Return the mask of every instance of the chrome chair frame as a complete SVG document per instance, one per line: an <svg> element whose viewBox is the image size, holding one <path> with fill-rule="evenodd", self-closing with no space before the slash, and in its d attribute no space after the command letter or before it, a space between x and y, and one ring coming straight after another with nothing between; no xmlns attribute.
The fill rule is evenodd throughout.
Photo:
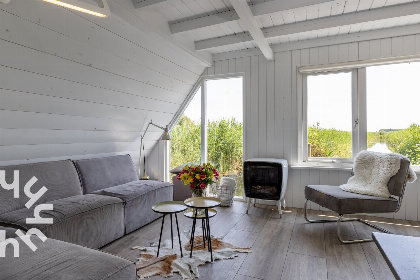
<svg viewBox="0 0 420 280"><path fill-rule="evenodd" d="M322 219L312 220L308 218L307 213L307 205L308 199L305 200L304 211L304 217L307 222L312 223L321 223L336 222L337 224L337 236L340 242L344 244L360 243L365 242L370 242L374 240L372 239L364 239L344 240L341 236L341 227L340 229L341 222L346 222L357 221L367 225L380 231L386 233L392 234L393 233L383 228L376 225L370 223L363 219L359 218L344 218L344 214L339 214L338 218L336 219ZM364 214L366 213L354 213L356 214L352 214L350 215Z"/></svg>

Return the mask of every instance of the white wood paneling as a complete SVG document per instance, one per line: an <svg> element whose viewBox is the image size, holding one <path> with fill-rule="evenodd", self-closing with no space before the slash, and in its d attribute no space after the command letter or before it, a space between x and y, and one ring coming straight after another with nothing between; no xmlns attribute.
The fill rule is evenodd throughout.
<svg viewBox="0 0 420 280"><path fill-rule="evenodd" d="M244 139L244 158L255 157L266 157L285 158L293 165L296 160L299 118L298 113L302 100L297 99L297 92L302 90L297 78L297 67L302 66L315 65L331 63L356 61L361 59L380 58L398 55L405 55L420 54L420 32L419 34L372 40L314 47L289 51L276 52L274 62L265 62L260 55L249 54L236 59L236 71L245 73L244 103L245 113L244 126L245 130ZM285 198L287 206L303 207L304 199L304 187L309 184L332 185L339 185L345 183L351 175L349 170L332 170L316 168L289 168L289 178L288 187ZM404 201L400 211L395 214L387 214L383 216L412 220L420 220L420 179L414 183L407 185ZM214 67L209 69L209 73L225 74L221 66L225 60L234 63L227 59L220 61L215 61ZM310 202L308 208L318 210L328 210ZM274 133L270 132L273 127Z"/></svg>
<svg viewBox="0 0 420 280"><path fill-rule="evenodd" d="M70 158L85 158L129 153L137 165L139 157L140 136L150 119L162 126L168 124L205 68L186 53L174 48L163 39L146 28L133 25L113 13L104 20L38 1L20 0L0 6L0 165L14 164ZM157 129L151 129L145 136L145 151L148 155L162 133Z"/></svg>

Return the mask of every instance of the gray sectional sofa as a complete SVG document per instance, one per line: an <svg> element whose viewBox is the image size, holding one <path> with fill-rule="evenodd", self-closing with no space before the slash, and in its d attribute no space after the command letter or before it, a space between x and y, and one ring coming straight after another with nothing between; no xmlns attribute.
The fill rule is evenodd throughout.
<svg viewBox="0 0 420 280"><path fill-rule="evenodd" d="M136 279L135 265L130 261L95 250L160 217L150 209L153 204L163 201L172 200L173 186L169 183L153 181L139 181L135 169L129 154L111 157L79 160L74 161L68 160L2 167L0 171L5 171L6 183L11 184L16 179L14 175L17 169L19 173L19 196L11 189L0 187L0 231L4 230L7 238L14 238L20 245L20 257L13 257L13 245L6 245L6 257L0 257L0 279ZM44 242L32 234L31 239L38 249L34 252L14 233L19 229L25 232L33 228L40 230L48 239ZM42 204L53 204L52 210L43 210L38 214L42 218L52 218L53 224L47 223L43 220L28 224L26 219L35 217L35 207ZM27 204L29 200L24 185L30 186L30 193L35 194L44 186L48 189L33 205Z"/></svg>

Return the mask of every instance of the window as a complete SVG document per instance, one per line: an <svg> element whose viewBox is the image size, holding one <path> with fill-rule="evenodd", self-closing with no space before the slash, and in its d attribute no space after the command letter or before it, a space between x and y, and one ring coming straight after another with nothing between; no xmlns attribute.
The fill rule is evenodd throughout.
<svg viewBox="0 0 420 280"><path fill-rule="evenodd" d="M420 62L408 63L367 67L366 73L367 79L367 139L368 150L383 152L393 152L402 154L409 157L413 165L420 165L420 111L419 107L420 101Z"/></svg>
<svg viewBox="0 0 420 280"><path fill-rule="evenodd" d="M197 164L201 162L209 162L215 166L221 176L232 177L236 179L237 185L235 196L243 197L242 169L243 161L243 77L218 77L215 79L208 78L203 80L200 88L199 88L171 133L171 168L189 162ZM215 189L209 189L214 194L217 190Z"/></svg>
<svg viewBox="0 0 420 280"><path fill-rule="evenodd" d="M307 118L308 158L352 158L352 115L351 104L352 100L351 95L351 73L335 73L324 75L308 76L307 81L308 88L307 93Z"/></svg>
<svg viewBox="0 0 420 280"><path fill-rule="evenodd" d="M420 165L420 111L417 106L420 102L420 62L413 62L375 66L369 66L338 72L329 72L320 74L312 73L303 75L303 124L301 161L309 163L314 162L350 163L358 152L365 149L374 151L399 153L408 156L414 165Z"/></svg>

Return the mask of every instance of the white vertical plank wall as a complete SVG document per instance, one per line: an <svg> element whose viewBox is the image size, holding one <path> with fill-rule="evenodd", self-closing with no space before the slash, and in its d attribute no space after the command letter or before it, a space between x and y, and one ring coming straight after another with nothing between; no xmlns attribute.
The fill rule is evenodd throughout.
<svg viewBox="0 0 420 280"><path fill-rule="evenodd" d="M298 123L298 106L302 106L297 93L301 89L297 79L297 70L299 66L315 65L339 62L346 62L365 59L415 54L420 54L420 34L414 35L366 41L279 52L275 53L275 60L270 62L265 60L261 55L252 55L245 57L215 61L215 69L209 69L207 73L226 74L231 73L233 63L237 64L236 71L245 73L244 104L245 111L244 154L245 159L253 157L265 157L286 158L292 165L297 163ZM331 184L336 185L346 183L350 175L350 171L314 168L290 168L286 202L288 206L302 208L304 204L304 186L310 184ZM413 183L407 185L406 192L401 209L398 213L386 216L416 221L420 220L420 179ZM315 204L309 204L310 209L327 210ZM221 67L227 63L230 67ZM230 72L222 72L225 68Z"/></svg>
<svg viewBox="0 0 420 280"><path fill-rule="evenodd" d="M18 0L0 6L0 165L16 164L72 158L73 159L108 156L118 154L130 154L137 165L139 158L140 136L151 119L157 124L164 126L168 124L205 68L187 54L180 51L162 38L150 34L131 25L116 15L101 19L40 1ZM145 152L147 156L162 132L159 128L151 127L145 137ZM220 67L220 71L234 69L229 67ZM160 163L151 159L151 165ZM219 61L220 66L229 64ZM153 171L158 167L150 166Z"/></svg>

